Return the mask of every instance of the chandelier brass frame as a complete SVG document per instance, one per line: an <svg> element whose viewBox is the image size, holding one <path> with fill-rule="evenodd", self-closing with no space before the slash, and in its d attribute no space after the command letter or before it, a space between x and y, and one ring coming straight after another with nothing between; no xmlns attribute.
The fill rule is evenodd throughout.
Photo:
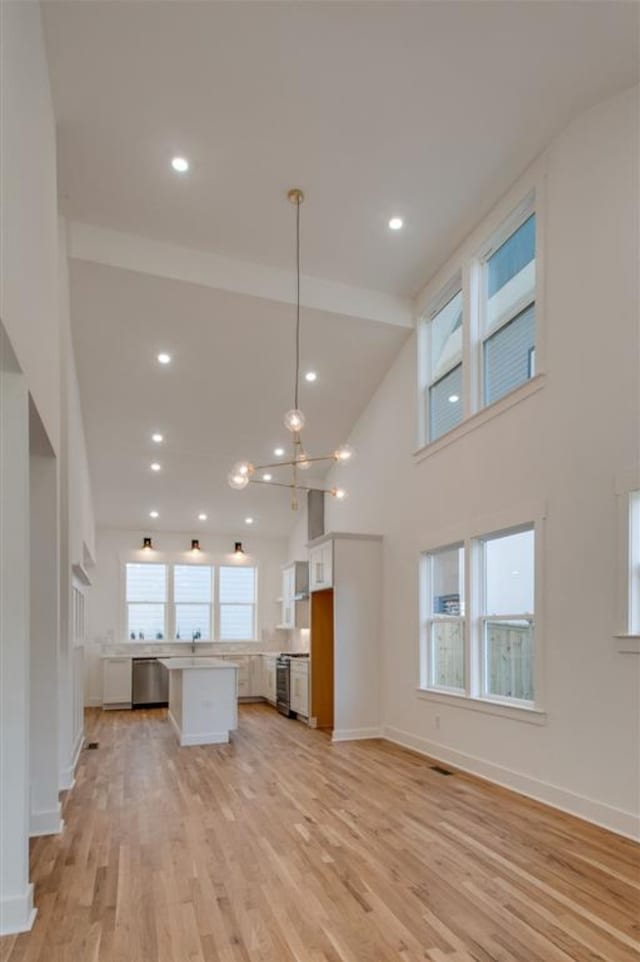
<svg viewBox="0 0 640 962"><path fill-rule="evenodd" d="M353 449L348 445L342 445L331 454L318 456L309 456L305 451L302 440L302 431L306 419L298 406L299 398L300 364L300 279L301 275L300 240L300 209L305 197L303 191L298 188L292 188L287 193L287 199L296 207L296 308L294 406L283 417L284 426L292 433L292 459L256 465L248 461L237 462L228 474L228 484L236 490L242 490L249 484L262 484L291 489L291 509L298 510L298 491L320 490L342 501L346 496L346 490L338 487L329 488L301 483L299 473L308 469L313 463L326 462L345 463L353 457ZM255 472L286 467L291 468L291 481L267 480L255 477Z"/></svg>

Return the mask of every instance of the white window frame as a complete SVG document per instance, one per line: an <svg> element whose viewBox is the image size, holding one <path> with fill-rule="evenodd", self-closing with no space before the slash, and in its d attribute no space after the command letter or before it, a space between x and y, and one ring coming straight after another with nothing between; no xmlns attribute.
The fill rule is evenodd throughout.
<svg viewBox="0 0 640 962"><path fill-rule="evenodd" d="M546 182L547 156L543 155L496 206L417 297L417 440L414 460L418 462L437 453L444 447L536 393L544 386L546 366L545 306ZM491 404L484 405L484 341L508 322L504 317L502 325L494 325L490 331L483 330L482 313L485 309L482 289L484 282L483 263L531 214L535 214L535 366L533 376ZM428 398L424 395L429 385L428 325L431 318L449 299L461 277L463 304L463 340L462 367L463 417L459 424L432 442L429 438Z"/></svg>
<svg viewBox="0 0 640 962"><path fill-rule="evenodd" d="M432 302L420 321L418 342L420 410L419 414L420 426L420 435L428 443L435 443L439 438L431 439L431 412L430 391L432 387L459 366L461 366L463 383L462 396L463 409L462 420L464 420L466 403L464 383L465 369L465 329L466 325L465 306L465 295L462 274L459 270L440 291L436 299ZM462 348L460 357L435 379L432 375L433 366L432 347L432 323L434 319L458 293L462 293Z"/></svg>
<svg viewBox="0 0 640 962"><path fill-rule="evenodd" d="M212 569L212 601L210 605L211 626L209 639L202 638L200 643L221 644L238 644L257 641L259 606L259 566L256 562L242 563L241 567L251 567L254 571L254 600L252 604L253 612L253 638L222 640L220 629L219 570L222 567L238 567L226 560L211 560L210 558L192 561L183 557L175 558L159 552L154 552L157 556L152 558L140 557L141 552L120 555L120 609L121 615L120 636L124 643L142 643L137 639L130 639L126 582L126 571L129 564L150 564L163 565L165 569L164 636L162 641L152 638L145 638L143 644L191 644L192 638L176 638L176 620L174 584L174 567L190 565L205 566ZM139 603L159 604L162 602L131 602L132 604Z"/></svg>
<svg viewBox="0 0 640 962"><path fill-rule="evenodd" d="M534 536L534 593L535 591L535 569L536 535L535 526L532 522L486 534L476 540L472 549L476 557L475 571L478 606L476 623L474 632L476 653L479 663L477 678L480 695L485 700L520 706L533 707L536 703L536 655L535 638L536 624L535 611L497 615L487 615L486 591L487 573L486 547L488 542L497 540L526 531L532 531ZM527 621L533 628L534 633L533 650L533 664L532 668L534 691L534 698L530 700L500 695L489 691L487 672L488 655L487 644L487 623L501 621Z"/></svg>
<svg viewBox="0 0 640 962"><path fill-rule="evenodd" d="M617 621L614 633L618 652L626 654L640 654L640 467L626 471L615 483L617 499L618 527L617 590L618 595L617 608Z"/></svg>
<svg viewBox="0 0 640 962"><path fill-rule="evenodd" d="M435 532L431 541L418 556L419 592L419 637L417 698L425 701L462 708L526 723L544 725L547 720L545 709L545 652L544 567L546 504L533 502L519 505L440 532ZM521 700L485 695L482 674L481 624L480 617L483 611L482 542L494 536L530 529L534 530L534 606L535 628L533 676L534 680L534 701L530 703ZM442 545L447 546L463 545L465 562L464 600L465 692L451 691L430 687L425 642L425 617L427 598L425 591L423 573L424 556L442 549Z"/></svg>
<svg viewBox="0 0 640 962"><path fill-rule="evenodd" d="M169 594L170 590L169 566L164 560L131 558L124 563L123 574L124 614L124 634L127 641L134 644L134 639L130 639L129 624L129 604L162 604L164 608L163 631L163 641L167 641L169 636L170 604ZM160 565L164 567L165 587L165 602L149 601L142 601L130 602L127 593L127 565L142 565L149 564ZM156 643L158 639L150 639L145 638L143 643ZM136 637L135 642L140 641Z"/></svg>
<svg viewBox="0 0 640 962"><path fill-rule="evenodd" d="M209 562L190 563L181 561L171 564L170 589L170 614L171 636L176 643L186 642L191 643L192 638L177 638L177 606L202 606L207 605L209 609L209 626L208 637L199 638L199 643L214 642L215 638L215 619L214 615L215 605L216 566ZM211 602L176 602L175 597L175 570L179 567L206 567L210 569L211 583Z"/></svg>
<svg viewBox="0 0 640 962"><path fill-rule="evenodd" d="M245 568L251 568L254 572L254 599L252 603L244 603L222 602L220 598L220 569L224 567L233 568L239 566L232 564L223 564L217 565L216 576L216 640L224 644L242 643L256 640L257 630L258 596L258 569L256 565L241 565ZM252 607L252 623L253 637L246 639L226 639L222 637L221 624L222 606L229 607Z"/></svg>
<svg viewBox="0 0 640 962"><path fill-rule="evenodd" d="M485 351L488 340L505 327L531 305L534 305L535 319L537 323L538 266L538 234L537 230L538 218L535 193L533 190L501 224L499 228L490 237L476 257L477 267L474 274L478 288L477 302L478 306L477 322L478 344L476 352L476 374L477 394L475 399L477 411L490 406L501 400L487 403L485 399ZM535 261L536 269L536 278L533 296L523 296L495 319L492 324L487 324L487 307L488 303L487 288L488 262L492 255L534 214L536 215ZM507 397L528 382L529 378L502 397ZM537 324L536 322L536 341L534 345L534 352L537 346Z"/></svg>
<svg viewBox="0 0 640 962"><path fill-rule="evenodd" d="M433 564L436 556L447 551L462 549L464 553L466 572L466 555L464 541L432 549L421 554L420 561L420 671L421 687L434 691L451 693L456 695L465 694L467 672L465 599L466 585L460 597L461 615L449 615L437 614L433 612L434 586ZM465 684L462 688L437 685L435 679L434 632L435 626L443 623L456 623L462 626L464 674Z"/></svg>

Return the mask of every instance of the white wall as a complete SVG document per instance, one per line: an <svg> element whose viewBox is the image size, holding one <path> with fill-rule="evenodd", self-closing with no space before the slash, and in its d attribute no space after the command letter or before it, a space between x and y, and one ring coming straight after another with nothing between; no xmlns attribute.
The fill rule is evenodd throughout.
<svg viewBox="0 0 640 962"><path fill-rule="evenodd" d="M0 314L54 450L58 451L60 435L60 372L57 309L58 246L55 123L53 112L39 5L33 2L10 2L1 4L2 50L0 69L0 86L2 90L2 163L0 167L0 239L2 251L2 280L0 300Z"/></svg>
<svg viewBox="0 0 640 962"><path fill-rule="evenodd" d="M638 461L637 145L638 89L621 94L582 115L550 146L546 159L546 198L538 214L544 219L546 268L545 292L546 382L540 391L416 464L411 456L416 444L416 336L408 341L351 435L358 456L349 467L336 468L351 497L342 504L327 499L327 529L384 533L384 624L382 670L382 715L388 736L628 834L637 832L639 774L638 720L640 656L619 654L615 646L616 548L616 503L613 480ZM467 533L503 512L546 503L543 552L544 590L537 635L545 650L544 666L546 725L535 725L427 700L418 695L418 559L421 549L451 542L453 532ZM434 296L460 262L455 254L424 294ZM302 516L289 546L293 556L302 556L305 520ZM487 233L487 225L467 241L469 250Z"/></svg>
<svg viewBox="0 0 640 962"><path fill-rule="evenodd" d="M39 3L8 2L0 4L0 112L3 120L0 147L0 316L7 335L2 344L3 355L14 357L14 367L4 380L3 442L16 471L25 469L18 462L29 443L28 400L35 407L55 461L57 504L47 500L47 529L58 532L59 552L48 574L52 583L60 583L60 626L56 622L56 605L52 604L52 638L60 640L54 667L45 681L48 695L53 694L48 710L59 717L58 787L72 787L74 746L81 744L82 732L70 720L69 705L81 659L70 653L70 572L79 542L93 545L93 522L89 484L68 323L68 285L66 279L66 247L58 225L55 127ZM30 588L29 566L20 568L21 555L11 543L13 529L30 536L29 474L23 477L23 493L10 473L1 494L3 518L12 520L0 533L0 549L11 562L4 566L2 592L11 598L11 613L2 621L3 683L10 695L2 704L12 717L3 716L1 756L10 769L3 769L3 788L8 785L0 831L0 931L28 929L33 920L28 879L29 777L42 774L37 758L52 760L39 742L29 748L29 722L31 679L28 609L37 610L36 590ZM20 591L9 587L12 578L22 579ZM26 606L20 604L20 592L26 593ZM12 646L20 646L20 652L10 657Z"/></svg>
<svg viewBox="0 0 640 962"><path fill-rule="evenodd" d="M151 532L98 528L96 549L97 561L89 606L89 643L87 647L85 699L88 706L102 703L102 678L100 656L102 646L128 645L124 607L123 565L129 561L156 561L173 564L191 560L190 542L194 532L152 531L154 552L140 550L143 536ZM275 600L282 595L282 567L287 561L287 543L285 539L266 539L250 535L244 542L247 560L255 562L258 568L258 631L255 645L243 646L233 643L210 646L222 649L246 647L258 650L264 647L286 649L289 643L288 634L274 629L281 619L281 609ZM199 532L201 551L197 560L204 564L228 564L233 551L233 544L228 535ZM144 646L162 644L151 641Z"/></svg>

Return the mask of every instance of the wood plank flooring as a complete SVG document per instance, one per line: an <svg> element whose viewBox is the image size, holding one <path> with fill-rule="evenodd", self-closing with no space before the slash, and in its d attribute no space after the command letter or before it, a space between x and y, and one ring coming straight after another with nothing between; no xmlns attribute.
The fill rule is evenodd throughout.
<svg viewBox="0 0 640 962"><path fill-rule="evenodd" d="M240 708L240 727L231 745L179 749L163 711L88 713L88 734L100 747L82 752L75 788L65 803L65 834L32 842L32 869L39 913L32 933L0 941L0 959L12 962L419 962L639 962L640 846L458 772L452 778L435 773L426 759L381 741L332 745L327 736L281 717L270 707L249 704Z"/></svg>

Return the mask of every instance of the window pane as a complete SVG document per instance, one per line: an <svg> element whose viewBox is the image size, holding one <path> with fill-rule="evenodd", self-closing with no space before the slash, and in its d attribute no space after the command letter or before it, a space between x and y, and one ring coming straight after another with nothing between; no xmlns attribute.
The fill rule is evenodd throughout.
<svg viewBox="0 0 640 962"><path fill-rule="evenodd" d="M484 344L484 384L485 404L491 404L508 393L533 376L535 369L535 306L531 305L486 340Z"/></svg>
<svg viewBox="0 0 640 962"><path fill-rule="evenodd" d="M493 695L534 701L533 665L533 654L534 632L533 624L523 620L503 621L493 622L489 620L485 624L486 678L487 692Z"/></svg>
<svg viewBox="0 0 640 962"><path fill-rule="evenodd" d="M166 602L166 566L161 564L141 563L127 563L126 568L126 593L127 601L138 602L142 601L151 602Z"/></svg>
<svg viewBox="0 0 640 962"><path fill-rule="evenodd" d="M136 640L142 635L143 640L155 639L159 636L164 639L164 630L165 606L161 604L128 604L128 635L135 633Z"/></svg>
<svg viewBox="0 0 640 962"><path fill-rule="evenodd" d="M431 362L430 381L436 381L462 358L462 291L460 291L431 319L431 339L430 358Z"/></svg>
<svg viewBox="0 0 640 962"><path fill-rule="evenodd" d="M205 565L175 565L174 570L174 598L176 602L198 602L210 604L212 599L212 567Z"/></svg>
<svg viewBox="0 0 640 962"><path fill-rule="evenodd" d="M518 309L519 305L535 299L535 215L531 215L498 249L487 261L487 324L489 328L501 318Z"/></svg>
<svg viewBox="0 0 640 962"><path fill-rule="evenodd" d="M219 569L219 599L221 603L253 603L255 599L255 567L228 567L224 566Z"/></svg>
<svg viewBox="0 0 640 962"><path fill-rule="evenodd" d="M432 624L432 675L431 684L437 687L464 689L464 657L463 620L437 621Z"/></svg>
<svg viewBox="0 0 640 962"><path fill-rule="evenodd" d="M455 547L432 554L432 614L439 615L459 615L464 614L464 551L464 547Z"/></svg>
<svg viewBox="0 0 640 962"><path fill-rule="evenodd" d="M191 640L195 633L199 633L199 639L210 640L210 606L206 604L176 604L175 608L176 620L176 638L183 640Z"/></svg>
<svg viewBox="0 0 640 962"><path fill-rule="evenodd" d="M462 364L458 366L429 388L429 404L430 420L429 439L433 441L453 428L462 420Z"/></svg>
<svg viewBox="0 0 640 962"><path fill-rule="evenodd" d="M254 640L254 605L221 605L220 612L220 640Z"/></svg>
<svg viewBox="0 0 640 962"><path fill-rule="evenodd" d="M524 531L491 539L485 542L485 615L504 615L534 612L534 530Z"/></svg>

